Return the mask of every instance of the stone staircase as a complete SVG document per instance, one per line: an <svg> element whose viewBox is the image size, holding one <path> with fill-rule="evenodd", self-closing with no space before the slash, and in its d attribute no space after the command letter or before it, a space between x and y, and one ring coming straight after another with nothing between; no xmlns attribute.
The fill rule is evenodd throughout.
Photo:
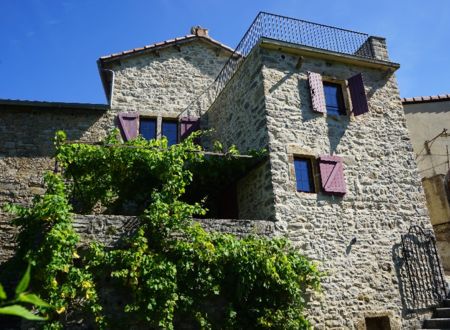
<svg viewBox="0 0 450 330"><path fill-rule="evenodd" d="M422 329L448 329L450 330L450 299L445 299L440 307L435 308L432 317L423 321Z"/></svg>

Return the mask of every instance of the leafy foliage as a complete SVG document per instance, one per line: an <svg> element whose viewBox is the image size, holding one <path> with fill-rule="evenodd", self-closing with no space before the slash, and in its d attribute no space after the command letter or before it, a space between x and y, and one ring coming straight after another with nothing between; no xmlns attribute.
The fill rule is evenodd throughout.
<svg viewBox="0 0 450 330"><path fill-rule="evenodd" d="M45 196L36 196L30 208L12 205L7 206L7 210L19 216L12 222L20 228L18 239L19 244L18 255L36 267L35 279L38 284L34 287L55 308L48 308L44 306L39 306L43 312L50 314L53 320L62 319L62 313L69 308L78 309L82 308L88 309L98 318L98 322L102 324L102 318L99 314L102 308L97 302L97 294L94 288L93 277L91 273L81 265L76 265L75 260L79 258L77 251L77 245L80 240L72 225L72 219L71 208L66 197L65 185L60 175L49 173L43 178L47 186L47 190ZM46 328L60 328L59 323L49 323Z"/></svg>
<svg viewBox="0 0 450 330"><path fill-rule="evenodd" d="M166 139L147 141L139 138L121 145L112 134L102 145L66 144L64 133L58 133L56 140L58 161L64 174L48 174L45 179L47 186L47 194L35 198L31 208L8 206L19 217L14 221L21 229L19 239L21 256L40 266L36 276L36 288L57 309L53 314L44 306L40 306L42 310L50 313L53 321L47 328L60 328L62 319L73 313L87 313L98 328L121 328L125 323L148 328L172 329L182 322L189 322L198 328L207 329L212 328L237 329L252 328L307 329L310 325L302 313L306 291L319 289L320 273L314 264L300 254L285 239L271 239L254 236L238 239L231 235L206 232L190 220L195 216L204 215L206 211L199 202L189 203L184 198L187 190L193 179L192 169L199 168L208 161L194 141L199 135L195 133L178 145L168 146ZM131 200L141 212L139 228L119 245L107 248L98 243L92 243L88 251L82 251L79 238L72 225L72 207L69 199L81 210L88 213L100 205L108 212L124 211ZM121 314L103 316L105 308L101 303L101 288L106 280L117 292L126 292L126 303ZM238 152L232 147L230 154Z"/></svg>
<svg viewBox="0 0 450 330"><path fill-rule="evenodd" d="M17 286L15 290L15 299L6 302L7 297L6 293L2 285L0 283L0 314L17 316L28 320L35 321L43 321L47 319L46 317L38 315L33 313L22 305L27 304L37 307L52 308L48 303L44 301L38 296L32 293L26 292L28 288L30 281L30 272L31 268L29 264L25 273Z"/></svg>

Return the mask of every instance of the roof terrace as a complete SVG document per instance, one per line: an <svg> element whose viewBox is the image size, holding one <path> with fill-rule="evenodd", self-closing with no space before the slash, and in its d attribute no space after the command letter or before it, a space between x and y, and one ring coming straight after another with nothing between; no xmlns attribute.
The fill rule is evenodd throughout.
<svg viewBox="0 0 450 330"><path fill-rule="evenodd" d="M384 62L388 60L387 55L384 51L384 39L370 36L367 34L349 30L268 13L260 11L213 83L196 98L179 116L181 117L200 116L216 98L246 57L257 44L263 39L297 45L305 46L309 49L322 51L364 59Z"/></svg>

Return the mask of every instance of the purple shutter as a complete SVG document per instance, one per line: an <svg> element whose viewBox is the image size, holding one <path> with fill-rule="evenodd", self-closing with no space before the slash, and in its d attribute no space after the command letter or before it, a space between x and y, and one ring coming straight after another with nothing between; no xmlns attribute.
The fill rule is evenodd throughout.
<svg viewBox="0 0 450 330"><path fill-rule="evenodd" d="M122 112L118 114L119 124L121 130L122 136L126 142L137 137L138 136L138 132L139 114L136 112L130 113L124 112Z"/></svg>
<svg viewBox="0 0 450 330"><path fill-rule="evenodd" d="M326 106L322 78L320 74L308 71L308 78L310 89L311 98L313 111L321 113L326 113Z"/></svg>
<svg viewBox="0 0 450 330"><path fill-rule="evenodd" d="M361 72L360 73L348 79L348 84L350 92L353 109L353 113L356 117L369 111L367 99L366 95L363 81Z"/></svg>
<svg viewBox="0 0 450 330"><path fill-rule="evenodd" d="M181 117L180 120L180 136L181 140L182 140L189 136L191 133L200 129L200 118L196 117Z"/></svg>
<svg viewBox="0 0 450 330"><path fill-rule="evenodd" d="M337 156L322 155L320 156L319 165L322 187L325 192L336 194L346 194L346 187L343 170L343 165L342 158Z"/></svg>

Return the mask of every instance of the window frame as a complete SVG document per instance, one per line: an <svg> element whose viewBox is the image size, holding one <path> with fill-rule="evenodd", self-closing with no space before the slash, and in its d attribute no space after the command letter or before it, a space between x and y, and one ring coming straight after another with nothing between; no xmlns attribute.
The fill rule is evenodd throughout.
<svg viewBox="0 0 450 330"><path fill-rule="evenodd" d="M161 138L165 136L163 132L163 128L165 123L174 123L176 126L175 135L176 133L176 140L174 144L170 144L169 138L166 136L168 143L169 146L180 143L180 125L179 121L173 118L167 118L163 117L161 118L160 133L161 131L160 138Z"/></svg>
<svg viewBox="0 0 450 330"><path fill-rule="evenodd" d="M154 121L155 123L155 135L154 140L158 139L158 118L153 116L151 116L139 115L139 123L138 132L140 136L141 136L148 141L152 139L146 139L141 133L141 121Z"/></svg>
<svg viewBox="0 0 450 330"><path fill-rule="evenodd" d="M327 115L331 115L338 116L347 115L347 111L344 99L344 95L343 91L342 84L325 80L322 84L323 84L324 93L325 99L325 106ZM332 106L327 103L327 96L326 87L335 87L336 89L336 95L337 107ZM333 112L330 112L329 108L333 108Z"/></svg>
<svg viewBox="0 0 450 330"><path fill-rule="evenodd" d="M318 192L317 189L314 170L314 158L310 157L306 157L302 155L294 155L293 158L293 162L295 177L295 187L297 192L301 192L305 193L314 194ZM304 190L299 189L298 184L299 173L297 172L296 167L296 161L306 161L307 167L307 173L309 184L311 189L310 191Z"/></svg>
<svg viewBox="0 0 450 330"><path fill-rule="evenodd" d="M338 79L337 77L322 75L322 87L324 91L325 103L325 107L326 109L325 114L332 117L339 118L345 116L350 116L351 112L351 98L348 86L348 81L345 79ZM339 114L329 113L327 107L326 103L325 88L325 84L331 84L340 86L342 106L343 106L342 113Z"/></svg>

